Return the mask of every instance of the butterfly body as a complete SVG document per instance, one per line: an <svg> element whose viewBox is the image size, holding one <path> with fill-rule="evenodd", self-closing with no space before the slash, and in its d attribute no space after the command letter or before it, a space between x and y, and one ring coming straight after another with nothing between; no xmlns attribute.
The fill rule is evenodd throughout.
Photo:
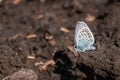
<svg viewBox="0 0 120 80"><path fill-rule="evenodd" d="M76 51L80 52L84 52L86 50L93 50L96 48L92 45L94 45L94 40L95 42L94 37L91 31L87 25L86 23L78 21L76 26L75 37L75 46L74 47Z"/></svg>

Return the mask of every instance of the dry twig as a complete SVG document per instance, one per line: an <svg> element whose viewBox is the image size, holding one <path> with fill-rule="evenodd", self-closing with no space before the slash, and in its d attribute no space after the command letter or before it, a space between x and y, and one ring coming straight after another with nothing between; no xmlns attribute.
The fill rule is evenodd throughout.
<svg viewBox="0 0 120 80"><path fill-rule="evenodd" d="M26 36L27 39L36 38L38 36L35 34L30 34Z"/></svg>
<svg viewBox="0 0 120 80"><path fill-rule="evenodd" d="M61 27L60 30L65 33L69 33L69 30L67 28L63 27Z"/></svg>
<svg viewBox="0 0 120 80"><path fill-rule="evenodd" d="M35 63L35 66L39 66L39 70L42 71L46 70L49 65L55 66L53 65L55 65L55 61L53 60L48 60L48 61L44 63L42 62L41 62L37 63L39 62Z"/></svg>
<svg viewBox="0 0 120 80"><path fill-rule="evenodd" d="M68 46L67 48L76 56L79 56L78 52L75 51L72 46Z"/></svg>

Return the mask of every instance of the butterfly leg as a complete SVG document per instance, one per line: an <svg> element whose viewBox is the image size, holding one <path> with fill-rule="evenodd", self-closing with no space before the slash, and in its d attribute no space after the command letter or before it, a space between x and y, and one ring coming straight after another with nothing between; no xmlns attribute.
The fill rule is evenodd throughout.
<svg viewBox="0 0 120 80"><path fill-rule="evenodd" d="M79 52L85 52L86 49L83 49Z"/></svg>

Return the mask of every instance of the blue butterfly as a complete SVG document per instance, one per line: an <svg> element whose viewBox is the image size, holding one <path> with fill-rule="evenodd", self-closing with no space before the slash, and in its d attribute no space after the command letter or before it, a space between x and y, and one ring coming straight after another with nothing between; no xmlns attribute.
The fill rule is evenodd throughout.
<svg viewBox="0 0 120 80"><path fill-rule="evenodd" d="M79 52L84 52L86 50L95 50L96 48L95 49L94 44L95 40L93 35L91 31L87 25L86 23L79 21L78 21L76 25L75 36L75 44L74 49Z"/></svg>

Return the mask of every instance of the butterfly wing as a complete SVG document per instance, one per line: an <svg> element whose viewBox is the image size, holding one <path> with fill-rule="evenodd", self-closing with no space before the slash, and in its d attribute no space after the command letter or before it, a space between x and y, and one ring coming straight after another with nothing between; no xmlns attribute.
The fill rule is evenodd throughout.
<svg viewBox="0 0 120 80"><path fill-rule="evenodd" d="M81 23L83 22L78 21L76 25L75 34L75 40L76 40L79 33L77 32L80 31L82 28L83 27L85 26Z"/></svg>
<svg viewBox="0 0 120 80"><path fill-rule="evenodd" d="M82 22L83 25L84 23L84 29L86 30L83 30L87 33L87 37L90 42L90 45L93 45L95 41L94 37L90 29L86 23Z"/></svg>
<svg viewBox="0 0 120 80"><path fill-rule="evenodd" d="M89 45L89 39L88 41L86 32L82 32L82 31L83 30L79 31L79 35L77 39L78 39L78 43L77 41L78 45L77 43L78 51L79 49L82 53L83 52L88 49L86 49Z"/></svg>
<svg viewBox="0 0 120 80"><path fill-rule="evenodd" d="M77 51L83 50L84 51L85 50L89 50L93 48L94 41L94 37L91 31L87 25L86 23L78 21L76 26L75 35L75 46L79 47L81 48L77 48ZM79 49L80 49L81 50L79 50Z"/></svg>
<svg viewBox="0 0 120 80"><path fill-rule="evenodd" d="M78 39L79 33L82 29L84 26L83 22L78 21L76 25L75 34L75 42L76 46L78 43Z"/></svg>
<svg viewBox="0 0 120 80"><path fill-rule="evenodd" d="M82 30L83 33L84 31L87 35L86 34L88 41L89 39L89 45L93 45L95 41L94 37L90 29L86 23L82 22L80 23L84 25L84 26Z"/></svg>

